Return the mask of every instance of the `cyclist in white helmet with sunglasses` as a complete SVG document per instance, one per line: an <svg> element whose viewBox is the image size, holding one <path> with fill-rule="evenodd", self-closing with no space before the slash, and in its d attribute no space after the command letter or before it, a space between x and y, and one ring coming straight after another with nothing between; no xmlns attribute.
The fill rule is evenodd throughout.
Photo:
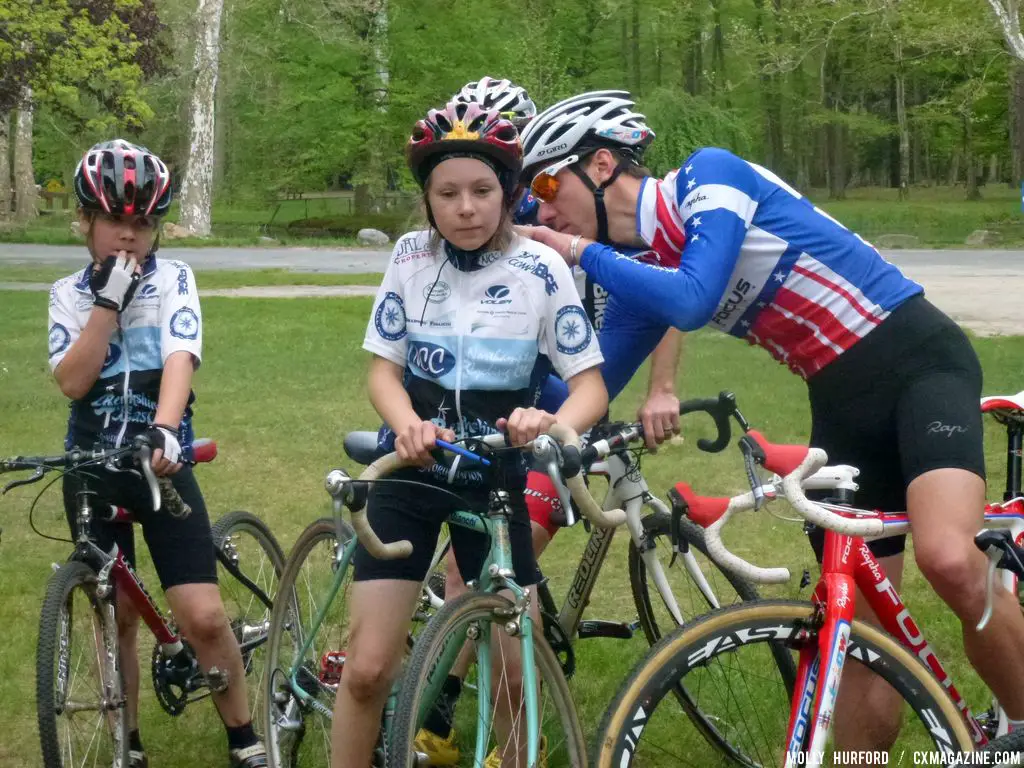
<svg viewBox="0 0 1024 768"><path fill-rule="evenodd" d="M522 230L558 251L571 266L579 265L611 294L601 336L605 381L612 398L670 325L685 331L710 326L760 346L807 381L812 420L810 443L827 451L831 462L851 464L862 469L858 506L894 511L907 510L914 533L914 554L920 570L961 621L967 656L1013 720L1011 730L1024 726L1024 621L1016 597L1000 589L994 615L984 633L975 630L985 603L986 557L974 546L973 536L983 525L985 474L980 408L981 368L970 343L958 326L924 298L923 289L882 258L872 246L821 211L772 172L720 148L698 148L662 181L651 177L641 166L641 152L654 136L627 91L599 91L564 99L537 116L524 133L524 181L540 201L539 226ZM836 746L846 751L889 748L899 730L900 699L882 680L856 664L845 670L835 724ZM870 542L897 588L903 564L902 536ZM876 621L863 601L858 601L858 617ZM636 249L654 249L654 258L636 257ZM811 536L819 555L823 535Z"/></svg>

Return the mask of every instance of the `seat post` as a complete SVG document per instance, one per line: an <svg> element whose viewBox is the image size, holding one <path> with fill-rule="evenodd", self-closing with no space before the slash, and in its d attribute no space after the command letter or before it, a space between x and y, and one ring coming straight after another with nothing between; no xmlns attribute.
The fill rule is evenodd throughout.
<svg viewBox="0 0 1024 768"><path fill-rule="evenodd" d="M1022 445L1024 445L1024 423L1017 421L1009 421L1007 425L1008 440L1007 455L1007 483L1003 501L1009 501L1022 495Z"/></svg>

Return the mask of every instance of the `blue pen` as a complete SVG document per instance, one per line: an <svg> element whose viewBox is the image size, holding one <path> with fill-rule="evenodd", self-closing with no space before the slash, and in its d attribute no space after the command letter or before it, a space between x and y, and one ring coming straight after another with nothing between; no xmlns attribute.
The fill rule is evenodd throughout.
<svg viewBox="0 0 1024 768"><path fill-rule="evenodd" d="M464 457L481 463L485 466L490 466L491 462L484 458L464 448L439 439L435 439L436 445L451 452Z"/></svg>

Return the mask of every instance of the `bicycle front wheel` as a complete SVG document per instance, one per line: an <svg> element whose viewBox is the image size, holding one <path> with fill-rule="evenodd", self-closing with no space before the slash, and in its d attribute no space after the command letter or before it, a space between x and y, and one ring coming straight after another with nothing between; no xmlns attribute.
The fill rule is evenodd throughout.
<svg viewBox="0 0 1024 768"><path fill-rule="evenodd" d="M467 593L445 604L419 636L401 682L387 750L387 768L410 768L416 765L416 739L427 711L431 709L460 649L470 642L474 652L474 663L463 684L459 700L446 702L452 728L453 761L448 764L459 766L477 766L476 758L486 752L497 765L503 751L507 760L519 750L525 766L526 740L525 688L522 671L502 649L508 647L509 639L499 640L498 633L504 633L513 605L508 599L496 594ZM532 645L536 677L540 764L553 768L577 768L586 765L585 740L568 685L558 661L545 640L539 626L534 625ZM512 640L521 648L524 641Z"/></svg>
<svg viewBox="0 0 1024 768"><path fill-rule="evenodd" d="M774 659L781 648L793 656L794 666L800 649L819 640L811 604L787 601L761 601L714 612L664 637L631 673L608 709L598 733L593 764L599 768L730 765L783 766L792 687L783 681ZM937 750L947 754L973 749L970 735L954 704L924 664L890 636L870 625L854 620L848 647L848 661L865 666L892 686L903 700L902 727L894 751L898 758L901 750ZM684 687L706 718L702 721L715 730L712 738L691 727L670 692ZM837 718L870 709L866 703L852 700L849 690L841 688ZM717 762L702 743L702 735L721 750Z"/></svg>
<svg viewBox="0 0 1024 768"><path fill-rule="evenodd" d="M262 736L266 731L266 715L261 696L267 671L266 652L272 605L285 564L284 553L270 529L260 518L246 511L234 511L219 519L212 529L212 536L217 553L219 589L231 627L241 651L246 677L247 694L254 728Z"/></svg>
<svg viewBox="0 0 1024 768"><path fill-rule="evenodd" d="M702 529L686 519L680 520L680 534L687 550L685 554L675 554L670 530L671 518L663 513L656 513L642 518L645 541L642 551L630 540L628 559L631 588L640 624L649 644L653 645L679 625L669 606L666 597L646 563L646 558L656 562L665 578L665 585L677 607L683 621L689 621L711 610L758 599L758 592L750 582L729 570L720 568L708 555Z"/></svg>
<svg viewBox="0 0 1024 768"><path fill-rule="evenodd" d="M270 623L267 647L267 672L263 685L263 705L267 719L266 744L271 768L319 768L330 764L331 720L337 686L343 665L348 636L348 591L351 585L351 568L344 574L338 591L332 596L331 592L337 572L339 556L355 534L346 522L324 517L309 525L295 542L282 575ZM326 612L322 622L316 626L315 619L322 608ZM300 691L296 690L290 679L293 668ZM308 639L307 651L301 652Z"/></svg>
<svg viewBox="0 0 1024 768"><path fill-rule="evenodd" d="M41 614L37 652L37 715L44 765L48 768L73 768L98 765L126 768L128 759L128 743L123 684L120 667L115 611L112 596L100 597L97 592L96 573L86 563L71 561L61 567L49 579Z"/></svg>

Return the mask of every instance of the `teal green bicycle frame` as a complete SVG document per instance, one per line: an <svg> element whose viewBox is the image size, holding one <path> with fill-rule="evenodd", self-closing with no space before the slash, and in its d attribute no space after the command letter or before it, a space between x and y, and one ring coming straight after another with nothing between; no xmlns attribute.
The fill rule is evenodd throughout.
<svg viewBox="0 0 1024 768"><path fill-rule="evenodd" d="M507 518L500 511L483 516L457 510L448 517L447 522L488 536L491 544L481 571L479 583L485 585L482 591L492 593L505 589L511 591L515 601L523 600L527 592L513 580L511 550ZM289 672L288 679L293 692L303 704L331 719L334 713L303 688L298 679L299 671L315 637L342 585L358 542L354 535L336 557L337 565L327 598L319 609ZM533 622L527 610L521 617L521 655L526 704L528 764L535 765L539 757L537 679L533 649ZM475 765L482 766L486 756L487 736L486 724L490 721L491 697L491 637L488 631L473 639L477 649L478 724ZM452 638L430 676L420 718L425 718L426 710L439 694L442 685L465 643L464 635ZM384 709L385 748L397 691L397 682Z"/></svg>

